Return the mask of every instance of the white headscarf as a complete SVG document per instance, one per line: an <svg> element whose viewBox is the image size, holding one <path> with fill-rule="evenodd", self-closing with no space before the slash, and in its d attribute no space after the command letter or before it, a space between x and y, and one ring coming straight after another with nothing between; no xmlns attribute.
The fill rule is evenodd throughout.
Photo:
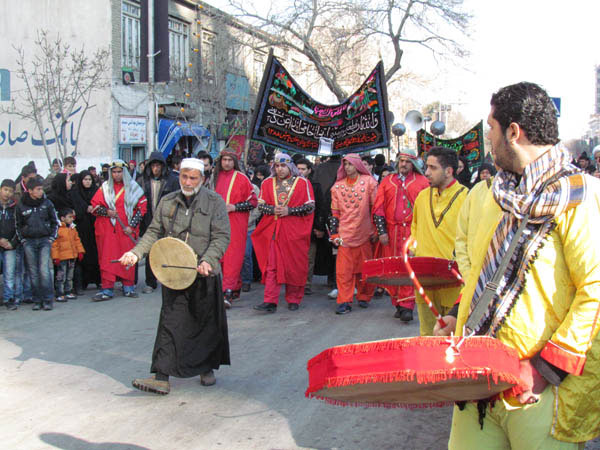
<svg viewBox="0 0 600 450"><path fill-rule="evenodd" d="M105 201L109 209L116 210L116 194L114 188L114 180L112 176L112 168L120 168L123 170L124 200L125 211L129 223L133 217L133 212L139 200L144 194L143 190L131 177L128 171L128 166L123 160L117 159L112 162L109 169L109 176L107 181L102 184L102 189ZM114 226L116 219L110 219Z"/></svg>

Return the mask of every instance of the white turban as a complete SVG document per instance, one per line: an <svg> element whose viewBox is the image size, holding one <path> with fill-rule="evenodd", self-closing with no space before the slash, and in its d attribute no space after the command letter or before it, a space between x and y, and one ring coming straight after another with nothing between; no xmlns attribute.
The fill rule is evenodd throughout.
<svg viewBox="0 0 600 450"><path fill-rule="evenodd" d="M192 169L199 170L203 176L204 174L204 164L202 160L195 158L184 158L181 162L180 170L187 169Z"/></svg>
<svg viewBox="0 0 600 450"><path fill-rule="evenodd" d="M592 154L594 158L596 155L596 154L600 153L600 145L596 145L598 146L594 147Z"/></svg>

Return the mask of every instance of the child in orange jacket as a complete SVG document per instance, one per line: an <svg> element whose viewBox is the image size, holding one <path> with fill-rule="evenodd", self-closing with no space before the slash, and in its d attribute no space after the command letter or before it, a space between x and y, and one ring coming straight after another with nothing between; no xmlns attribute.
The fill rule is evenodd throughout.
<svg viewBox="0 0 600 450"><path fill-rule="evenodd" d="M59 213L59 217L61 222L58 231L58 236L52 245L51 255L56 269L56 274L55 287L57 295L56 302L65 302L69 299L75 299L78 297L73 294L73 278L76 259L82 260L85 252L77 231L73 222L75 218L74 210L69 208L64 208Z"/></svg>

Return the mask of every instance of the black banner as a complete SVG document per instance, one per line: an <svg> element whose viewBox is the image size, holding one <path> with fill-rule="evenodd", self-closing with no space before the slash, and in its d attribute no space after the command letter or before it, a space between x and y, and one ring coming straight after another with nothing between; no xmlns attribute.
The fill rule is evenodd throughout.
<svg viewBox="0 0 600 450"><path fill-rule="evenodd" d="M477 168L483 163L484 157L484 149L483 120L476 125L460 137L453 139L440 139L422 129L417 132L417 143L419 156L428 152L431 147L436 146L441 146L451 148L458 152L458 156L464 156L468 161L470 169Z"/></svg>
<svg viewBox="0 0 600 450"><path fill-rule="evenodd" d="M325 105L317 102L298 85L279 61L271 53L267 62L256 104L249 138L296 153L315 154L344 154L354 152L362 152L389 146L389 128L387 114L387 95L382 61L378 64L358 90L344 102L338 105Z"/></svg>

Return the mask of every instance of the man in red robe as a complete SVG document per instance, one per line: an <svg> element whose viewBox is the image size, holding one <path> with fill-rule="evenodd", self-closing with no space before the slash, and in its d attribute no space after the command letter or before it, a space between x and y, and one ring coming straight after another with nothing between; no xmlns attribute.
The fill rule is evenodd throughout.
<svg viewBox="0 0 600 450"><path fill-rule="evenodd" d="M112 263L134 247L136 239L139 234L139 225L147 209L147 202L142 189L131 177L124 161L116 160L111 164L108 180L103 183L91 200L92 212L96 217L95 226L95 232L98 251L102 290L93 297L93 301L103 301L112 299L114 295L114 285L117 280L121 280L123 284L123 289L125 297L137 297L135 290L135 270L129 270L120 264Z"/></svg>
<svg viewBox="0 0 600 450"><path fill-rule="evenodd" d="M388 175L380 184L375 201L373 217L379 238L375 254L375 258L399 256L402 254L402 246L410 236L414 202L418 194L430 185L427 178L422 175L416 152L406 149L398 155L398 173ZM394 316L404 322L410 322L413 318L413 312L415 304L414 286L398 286L396 287L387 287L392 303L397 308Z"/></svg>
<svg viewBox="0 0 600 450"><path fill-rule="evenodd" d="M310 182L302 177L288 155L280 153L275 156L272 169L272 176L263 181L257 206L264 215L252 235L255 253L262 273L262 281L265 285L264 302L253 308L257 310L272 313L276 311L281 284L286 286L285 298L289 309L293 311L298 309L303 296L308 273L308 257L315 205L313 191Z"/></svg>
<svg viewBox="0 0 600 450"><path fill-rule="evenodd" d="M224 300L226 308L230 308L233 299L239 298L242 283L241 272L246 246L249 212L257 206L257 198L250 181L241 171L236 153L226 147L220 154L216 161L215 167L210 186L222 197L226 204L231 230L231 238L228 248L221 261L223 276L223 282Z"/></svg>

